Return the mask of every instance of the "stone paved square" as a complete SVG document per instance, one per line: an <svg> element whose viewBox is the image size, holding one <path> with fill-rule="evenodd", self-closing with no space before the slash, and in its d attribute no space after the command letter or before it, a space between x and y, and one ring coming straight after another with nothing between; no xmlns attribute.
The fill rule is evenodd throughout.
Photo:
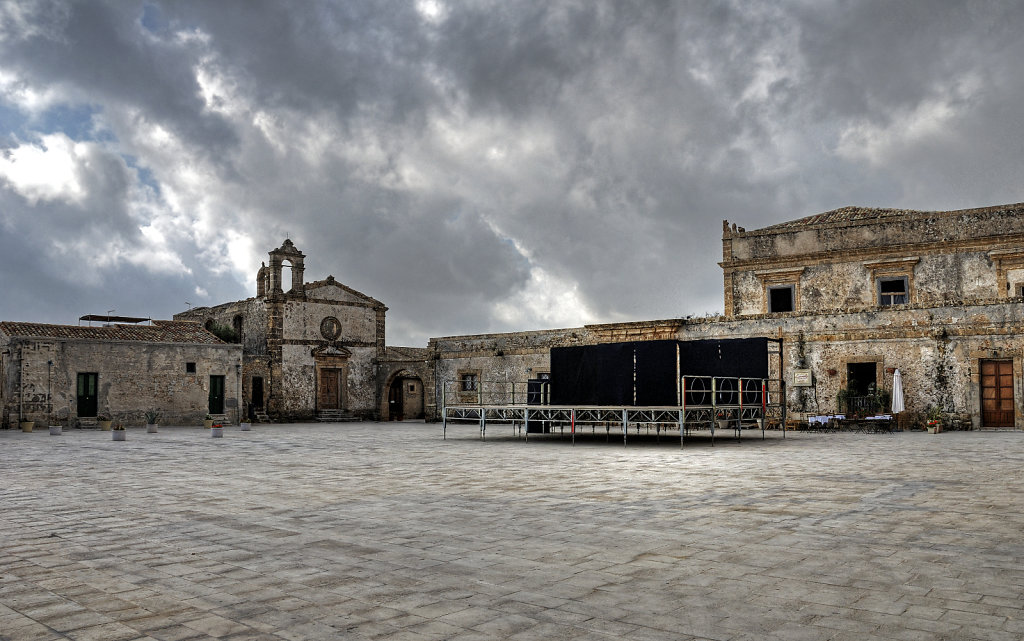
<svg viewBox="0 0 1024 641"><path fill-rule="evenodd" d="M356 423L255 426L251 433L229 427L220 441L201 428L163 427L157 435L130 428L127 442L115 443L107 432L68 430L62 435L0 431L0 638L5 640L398 639L700 639L733 640L1020 639L1024 631L1024 434L1017 432L858 434L747 434L743 441L691 439L683 451L673 439L633 438L627 448L600 435L571 443L556 436L524 442L505 427L489 427L487 441L478 441L475 427L453 427L442 441L440 424Z"/></svg>

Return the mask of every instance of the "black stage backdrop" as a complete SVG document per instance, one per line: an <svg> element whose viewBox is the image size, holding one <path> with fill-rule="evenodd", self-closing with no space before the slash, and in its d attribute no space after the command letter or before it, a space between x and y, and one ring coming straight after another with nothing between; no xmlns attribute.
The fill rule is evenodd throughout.
<svg viewBox="0 0 1024 641"><path fill-rule="evenodd" d="M676 360L678 351L680 374L689 375L747 378L768 378L767 338L690 341L645 341L574 347L552 348L550 353L551 371L551 403L555 405L670 406L677 404Z"/></svg>

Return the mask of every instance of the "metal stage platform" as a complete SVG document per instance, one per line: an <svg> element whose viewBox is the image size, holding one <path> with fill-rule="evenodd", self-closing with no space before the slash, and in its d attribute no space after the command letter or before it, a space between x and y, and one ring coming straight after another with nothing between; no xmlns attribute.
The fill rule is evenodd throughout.
<svg viewBox="0 0 1024 641"><path fill-rule="evenodd" d="M628 444L629 428L654 430L658 433L678 433L681 448L692 431L710 431L712 445L717 431L730 430L740 440L744 429L760 429L763 439L767 429L780 429L785 439L785 389L782 380L695 376L682 376L679 382L679 405L655 407L623 406L573 406L528 402L531 397L545 399L547 394L527 394L527 383L473 381L470 389L461 381L446 381L442 414L444 439L450 424L471 424L479 429L479 438L484 439L489 424L511 425L514 434L527 439L557 432L562 435L568 430L574 442L578 428L589 425L595 433L598 426L603 427L610 438L613 426L621 433L624 445Z"/></svg>

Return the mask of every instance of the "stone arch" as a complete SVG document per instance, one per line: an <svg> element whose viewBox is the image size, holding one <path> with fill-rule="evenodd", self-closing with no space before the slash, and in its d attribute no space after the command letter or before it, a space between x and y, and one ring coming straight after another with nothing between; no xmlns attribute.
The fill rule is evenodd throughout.
<svg viewBox="0 0 1024 641"><path fill-rule="evenodd" d="M243 320L243 316L240 314L236 314L232 320L232 328L234 329L236 338L236 342L240 344L243 343L243 329L244 325Z"/></svg>
<svg viewBox="0 0 1024 641"><path fill-rule="evenodd" d="M384 421L421 419L425 417L425 389L422 378L416 373L403 367L391 373L386 379L382 396L381 419Z"/></svg>

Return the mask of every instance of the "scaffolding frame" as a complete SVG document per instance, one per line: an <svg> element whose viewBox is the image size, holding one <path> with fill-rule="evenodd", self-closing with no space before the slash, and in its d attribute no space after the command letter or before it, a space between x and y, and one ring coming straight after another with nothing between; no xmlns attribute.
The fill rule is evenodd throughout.
<svg viewBox="0 0 1024 641"><path fill-rule="evenodd" d="M513 435L525 436L527 443L531 434L550 433L551 427L558 426L563 436L567 425L574 444L577 426L590 425L595 432L598 425L604 426L610 439L612 425L619 425L624 445L628 444L629 428L655 427L659 440L661 431L678 431L681 449L690 430L710 430L712 446L718 429L732 429L737 440L741 440L743 429L760 428L764 440L767 428L777 425L785 438L786 427L785 386L783 379L724 377L682 375L678 382L678 406L608 406L528 404L528 382L476 381L474 390L459 389L461 381L444 380L442 395L443 438L446 439L449 422L477 424L480 439L486 439L487 423L512 424ZM530 432L531 422L542 425L542 432Z"/></svg>

